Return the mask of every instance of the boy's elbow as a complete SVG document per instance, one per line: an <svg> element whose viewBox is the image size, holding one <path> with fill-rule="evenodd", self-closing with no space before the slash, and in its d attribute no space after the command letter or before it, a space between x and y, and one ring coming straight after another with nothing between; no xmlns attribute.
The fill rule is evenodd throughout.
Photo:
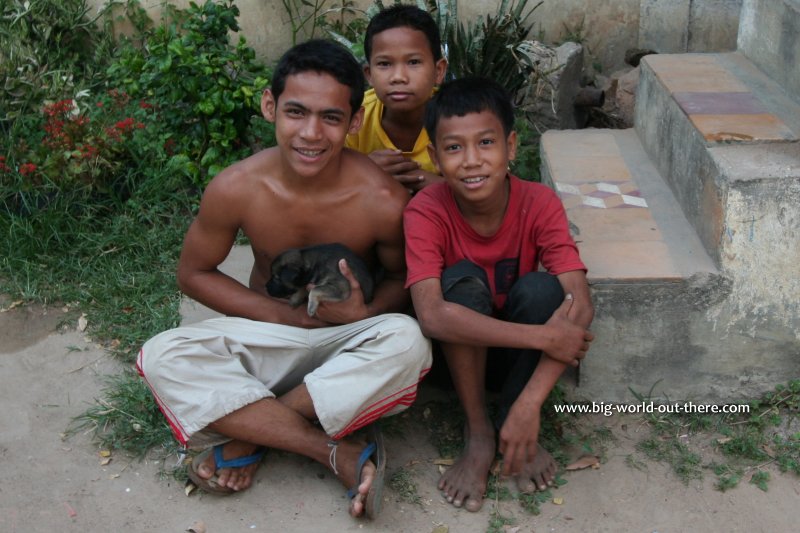
<svg viewBox="0 0 800 533"><path fill-rule="evenodd" d="M423 335L429 338L438 338L439 327L438 326L438 321L436 318L436 314L429 310L421 309L415 309L419 325Z"/></svg>

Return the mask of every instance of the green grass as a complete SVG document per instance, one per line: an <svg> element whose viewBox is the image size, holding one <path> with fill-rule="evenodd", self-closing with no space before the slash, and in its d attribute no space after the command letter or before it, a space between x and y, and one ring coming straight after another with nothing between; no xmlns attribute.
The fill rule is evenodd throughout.
<svg viewBox="0 0 800 533"><path fill-rule="evenodd" d="M15 300L53 304L67 304L75 317L84 312L88 322L86 333L126 364L133 361L141 345L150 337L179 323L180 295L175 282L175 270L182 240L197 200L197 192L183 189L167 175L155 176L152 181L142 183L124 203L94 205L83 196L64 194L55 195L49 205L14 211L0 207L0 231L7 237L0 241L0 290ZM178 448L148 389L133 371L112 378L96 403L71 424L68 432L89 431L103 448L123 450L139 458L154 449L164 454Z"/></svg>
<svg viewBox="0 0 800 533"><path fill-rule="evenodd" d="M419 494L416 482L412 471L407 468L401 468L393 473L389 480L389 485L392 490L397 493L401 501L412 504L418 505L422 505L422 500Z"/></svg>
<svg viewBox="0 0 800 533"><path fill-rule="evenodd" d="M702 479L704 471L711 471L716 477L715 487L722 491L732 489L749 476L750 483L762 490L767 490L770 476L763 468L773 465L783 472L800 474L800 380L794 380L776 387L774 391L748 403L751 412L742 414L650 414L643 417L651 433L637 445L637 450L648 459L668 464L676 475L686 483L694 479ZM641 462L632 456L626 463L635 467ZM647 400L648 396L636 395L640 401Z"/></svg>

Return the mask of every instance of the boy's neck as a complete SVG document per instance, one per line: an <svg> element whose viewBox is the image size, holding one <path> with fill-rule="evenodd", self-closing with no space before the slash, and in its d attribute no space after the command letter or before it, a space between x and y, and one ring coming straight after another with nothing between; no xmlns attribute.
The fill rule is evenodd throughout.
<svg viewBox="0 0 800 533"><path fill-rule="evenodd" d="M389 138L396 147L401 150L407 152L413 151L415 144L423 127L424 111L424 107L417 110L406 112L395 112L384 106L383 113L381 117L381 126Z"/></svg>
<svg viewBox="0 0 800 533"><path fill-rule="evenodd" d="M500 189L501 193L495 196L480 202L470 202L456 196L455 199L459 210L467 223L480 235L487 237L494 235L500 228L503 222L509 202L510 194L510 180L507 175L503 187Z"/></svg>

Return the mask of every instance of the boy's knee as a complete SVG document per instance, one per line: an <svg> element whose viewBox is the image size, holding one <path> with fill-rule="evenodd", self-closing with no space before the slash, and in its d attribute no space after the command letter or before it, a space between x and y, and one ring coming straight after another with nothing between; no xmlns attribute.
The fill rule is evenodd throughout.
<svg viewBox="0 0 800 533"><path fill-rule="evenodd" d="M545 272L532 272L525 275L517 281L509 292L506 304L506 313L512 321L533 324L544 324L561 304L565 296L563 289L557 277Z"/></svg>
<svg viewBox="0 0 800 533"><path fill-rule="evenodd" d="M467 260L462 260L444 271L441 278L443 298L446 301L464 306L485 315L490 315L492 311L492 297L486 273L482 268Z"/></svg>
<svg viewBox="0 0 800 533"><path fill-rule="evenodd" d="M415 319L407 315L401 314L394 314L390 317L391 322L390 326L395 338L399 344L392 349L394 355L407 360L405 364L419 363L423 366L430 366L431 362L431 342L428 338L424 336L418 323Z"/></svg>

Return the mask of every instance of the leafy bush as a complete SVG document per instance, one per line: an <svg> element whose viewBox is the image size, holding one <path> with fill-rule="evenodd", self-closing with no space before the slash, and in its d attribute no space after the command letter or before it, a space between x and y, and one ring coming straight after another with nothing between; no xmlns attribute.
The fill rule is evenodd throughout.
<svg viewBox="0 0 800 533"><path fill-rule="evenodd" d="M97 26L97 19L88 19L89 8L84 0L5 0L0 6L0 39L4 45L0 49L0 77L3 81L0 91L0 124L8 134L14 120L37 108L45 99L57 99L64 93L76 94L81 89L96 87L102 81L98 75L104 70L113 41L112 34Z"/></svg>
<svg viewBox="0 0 800 533"><path fill-rule="evenodd" d="M186 155L191 163L188 168L197 184L201 186L227 166L250 153L248 132L253 114L260 114L261 91L269 84L270 71L255 61L255 53L241 36L235 48L229 44L229 31L238 31L238 9L231 0L219 3L208 0L203 6L192 3L186 11L167 6L165 19L155 30L139 25L137 34L123 42L119 55L108 70L111 85L124 89L135 99L146 99L159 109L166 128L171 132L172 151ZM272 144L268 127L259 133L267 138L256 139L265 144Z"/></svg>
<svg viewBox="0 0 800 533"><path fill-rule="evenodd" d="M57 195L67 195L78 200L70 207L73 211L88 203L110 207L128 199L136 184L157 173L169 160L164 141L168 136L152 105L144 101L134 101L124 92L112 90L93 98L82 92L80 100L66 99L44 105L37 116L29 118L26 129L15 144L9 146L9 157L0 168L0 200L9 213L24 214L47 207Z"/></svg>
<svg viewBox="0 0 800 533"><path fill-rule="evenodd" d="M524 15L528 0L501 0L495 16L487 15L467 24L450 22L443 37L448 51L448 75L458 78L472 75L485 77L495 80L508 90L511 95L515 95L524 85L532 70L524 63L519 60L514 50L525 39L533 26L527 21L540 2Z"/></svg>

